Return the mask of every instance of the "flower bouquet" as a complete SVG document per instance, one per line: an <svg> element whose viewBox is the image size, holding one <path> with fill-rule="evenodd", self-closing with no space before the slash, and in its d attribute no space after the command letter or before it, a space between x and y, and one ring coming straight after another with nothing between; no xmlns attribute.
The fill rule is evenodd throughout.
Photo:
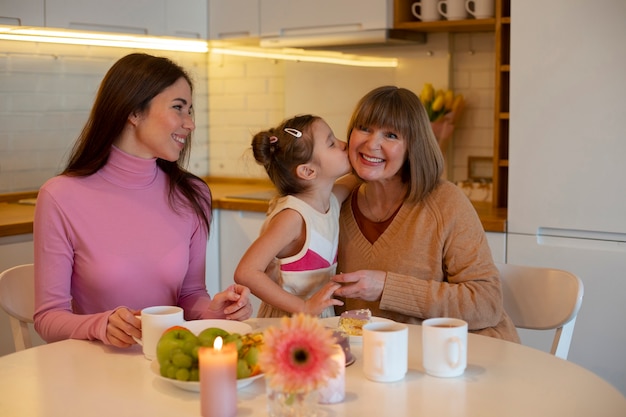
<svg viewBox="0 0 626 417"><path fill-rule="evenodd" d="M423 88L419 97L427 112L430 120L433 131L443 153L444 152L450 139L451 139L454 129L455 123L459 118L463 109L465 104L463 95L459 94L455 95L451 89L446 91L440 90L435 91L434 87L430 83L426 83Z"/></svg>
<svg viewBox="0 0 626 417"><path fill-rule="evenodd" d="M336 341L331 330L324 327L318 318L300 313L291 317L282 317L280 327L270 327L264 331L264 344L259 353L258 362L266 377L269 416L307 416L314 415L317 402L316 390L322 387L330 379L336 376L340 370L338 364L332 358Z"/></svg>

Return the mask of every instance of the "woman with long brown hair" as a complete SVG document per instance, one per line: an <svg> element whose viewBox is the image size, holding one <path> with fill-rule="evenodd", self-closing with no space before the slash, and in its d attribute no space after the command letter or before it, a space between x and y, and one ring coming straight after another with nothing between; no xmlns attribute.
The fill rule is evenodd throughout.
<svg viewBox="0 0 626 417"><path fill-rule="evenodd" d="M102 82L89 118L75 145L66 167L61 174L47 181L39 191L34 222L36 330L48 342L69 338L95 340L124 348L135 343L133 337L141 337L140 322L135 316L142 308L155 305L178 305L184 309L186 319L214 318L247 319L252 313L248 288L236 284L210 298L205 283L205 261L211 214L211 194L206 184L184 168L191 146L191 134L194 128L191 79L184 69L168 59L135 52L122 58L109 69Z"/></svg>

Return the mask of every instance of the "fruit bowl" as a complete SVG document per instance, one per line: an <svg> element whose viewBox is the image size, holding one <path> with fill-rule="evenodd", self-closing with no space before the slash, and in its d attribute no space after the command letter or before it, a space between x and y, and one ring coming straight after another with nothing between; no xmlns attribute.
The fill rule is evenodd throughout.
<svg viewBox="0 0 626 417"><path fill-rule="evenodd" d="M249 324L233 320L215 319L204 319L202 320L197 320L187 321L182 324L182 326L188 329L197 335L204 330L212 327L219 328L232 333L246 334L251 332L252 328Z"/></svg>
<svg viewBox="0 0 626 417"><path fill-rule="evenodd" d="M157 360L153 360L150 367L151 371L156 375L158 379L165 381L179 388L187 391L196 392L200 392L200 383L197 381L181 381L174 379L167 378L160 375L160 366ZM258 374L249 378L237 379L237 389L243 388L249 385L257 379L263 376L263 374Z"/></svg>

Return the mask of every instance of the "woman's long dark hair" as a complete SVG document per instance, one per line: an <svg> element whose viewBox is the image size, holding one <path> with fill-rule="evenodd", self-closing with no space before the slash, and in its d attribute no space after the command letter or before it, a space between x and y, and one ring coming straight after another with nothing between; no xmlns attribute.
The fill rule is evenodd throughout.
<svg viewBox="0 0 626 417"><path fill-rule="evenodd" d="M152 99L181 78L185 78L193 92L193 84L190 77L183 68L166 58L153 56L142 53L132 53L118 60L108 71L101 84L89 117L75 144L66 167L61 174L69 176L87 176L93 174L105 165L109 157L112 145L121 134L131 113L140 113L147 110ZM209 191L208 197L200 191L205 185L202 180L185 169L191 148L191 134L187 139L178 160L173 162L157 158L157 166L166 173L169 179L169 202L174 211L181 199L177 191L185 198L182 203L192 208L209 232L211 213L211 199Z"/></svg>

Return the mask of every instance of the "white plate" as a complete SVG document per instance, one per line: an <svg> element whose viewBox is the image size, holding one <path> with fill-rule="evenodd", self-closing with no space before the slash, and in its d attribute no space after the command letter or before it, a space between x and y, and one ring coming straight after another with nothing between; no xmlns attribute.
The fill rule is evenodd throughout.
<svg viewBox="0 0 626 417"><path fill-rule="evenodd" d="M321 322L327 327L335 329L339 329L339 315L334 317L329 317L320 319ZM357 336L349 335L350 343L358 344L362 344L362 336ZM371 317L370 322L393 322L393 320L385 318L379 317Z"/></svg>
<svg viewBox="0 0 626 417"><path fill-rule="evenodd" d="M252 328L249 324L233 320L213 319L206 319L202 320L197 320L187 321L181 326L185 327L197 335L207 328L216 327L227 331L230 333L246 334L251 332Z"/></svg>
<svg viewBox="0 0 626 417"><path fill-rule="evenodd" d="M160 366L157 359L152 361L150 368L153 373L160 379L169 383L179 388L187 391L196 392L200 392L200 383L196 381L181 381L174 379L167 378L160 375ZM257 379L263 376L263 374L259 374L254 376L237 380L237 389L245 387L249 385Z"/></svg>

